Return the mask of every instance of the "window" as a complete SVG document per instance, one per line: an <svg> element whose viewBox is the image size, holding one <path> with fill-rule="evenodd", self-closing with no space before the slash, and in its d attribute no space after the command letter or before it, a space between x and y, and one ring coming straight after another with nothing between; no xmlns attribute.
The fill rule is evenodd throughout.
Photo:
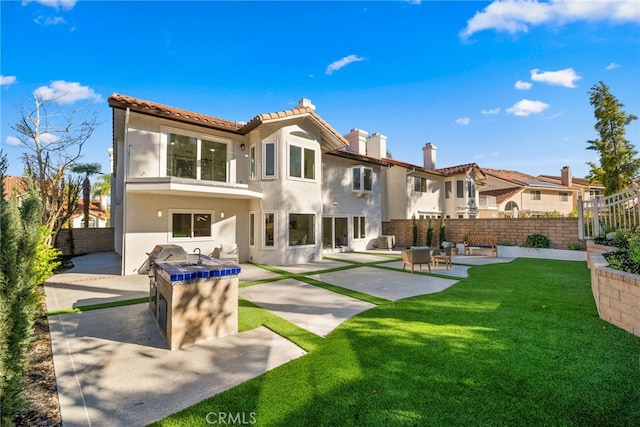
<svg viewBox="0 0 640 427"><path fill-rule="evenodd" d="M531 193L531 200L541 200L541 192L538 190L533 190L529 193Z"/></svg>
<svg viewBox="0 0 640 427"><path fill-rule="evenodd" d="M276 173L275 142L264 142L264 167L263 171L264 177L275 177Z"/></svg>
<svg viewBox="0 0 640 427"><path fill-rule="evenodd" d="M171 238L176 239L183 239L206 238L212 236L211 229L213 214L210 212L171 212Z"/></svg>
<svg viewBox="0 0 640 427"><path fill-rule="evenodd" d="M256 176L256 147L257 146L253 145L250 148L250 178L255 180Z"/></svg>
<svg viewBox="0 0 640 427"><path fill-rule="evenodd" d="M275 212L264 212L264 247L275 247Z"/></svg>
<svg viewBox="0 0 640 427"><path fill-rule="evenodd" d="M315 214L293 214L289 214L289 245L292 246L311 245L315 244Z"/></svg>
<svg viewBox="0 0 640 427"><path fill-rule="evenodd" d="M476 187L475 186L475 181L474 181L470 179L470 180L467 181L467 186L468 198L475 198Z"/></svg>
<svg viewBox="0 0 640 427"><path fill-rule="evenodd" d="M566 202L569 201L569 197L567 192L561 192L559 193L560 199L560 201Z"/></svg>
<svg viewBox="0 0 640 427"><path fill-rule="evenodd" d="M227 182L227 161L228 143L226 142L205 139L191 135L186 135L175 133L167 133L167 148L166 171L167 176L222 182Z"/></svg>
<svg viewBox="0 0 640 427"><path fill-rule="evenodd" d="M250 211L249 216L249 245L251 246L255 246L255 213Z"/></svg>
<svg viewBox="0 0 640 427"><path fill-rule="evenodd" d="M302 178L310 180L315 180L315 150L293 145L289 145L289 177Z"/></svg>
<svg viewBox="0 0 640 427"><path fill-rule="evenodd" d="M353 181L352 182L352 187L353 191L365 191L369 192L372 191L373 177L373 171L371 168L359 167L354 167L352 170Z"/></svg>
<svg viewBox="0 0 640 427"><path fill-rule="evenodd" d="M452 191L452 182L450 181L446 181L445 184L445 198L448 199L451 197Z"/></svg>
<svg viewBox="0 0 640 427"><path fill-rule="evenodd" d="M456 183L457 186L456 191L456 197L459 198L464 198L464 181L460 180L457 180Z"/></svg>
<svg viewBox="0 0 640 427"><path fill-rule="evenodd" d="M428 188L428 182L426 178L420 177L413 177L414 179L414 190L415 192L419 192L426 193Z"/></svg>
<svg viewBox="0 0 640 427"><path fill-rule="evenodd" d="M365 238L365 217L363 216L354 216L353 219L353 238L356 239L361 239Z"/></svg>

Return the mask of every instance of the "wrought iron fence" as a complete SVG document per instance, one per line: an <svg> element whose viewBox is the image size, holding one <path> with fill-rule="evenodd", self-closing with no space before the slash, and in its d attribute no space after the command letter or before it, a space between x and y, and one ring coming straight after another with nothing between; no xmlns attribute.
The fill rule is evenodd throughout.
<svg viewBox="0 0 640 427"><path fill-rule="evenodd" d="M579 234L580 240L590 239L603 236L608 232L618 229L624 229L631 230L640 226L640 186L637 186L606 197L597 196L591 200L578 200Z"/></svg>

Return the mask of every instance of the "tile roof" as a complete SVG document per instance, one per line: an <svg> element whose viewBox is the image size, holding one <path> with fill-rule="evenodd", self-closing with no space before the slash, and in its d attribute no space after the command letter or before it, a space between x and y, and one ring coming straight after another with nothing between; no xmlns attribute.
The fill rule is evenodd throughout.
<svg viewBox="0 0 640 427"><path fill-rule="evenodd" d="M342 150L333 150L328 152L327 154L354 160L374 164L384 166L394 166L389 160L391 159L380 159L341 149Z"/></svg>
<svg viewBox="0 0 640 427"><path fill-rule="evenodd" d="M19 195L23 194L27 192L28 181L28 177L14 176L3 176L3 196L5 199L8 198L15 193Z"/></svg>
<svg viewBox="0 0 640 427"><path fill-rule="evenodd" d="M129 108L133 111L159 117L165 117L174 120L211 127L218 129L234 132L239 132L244 124L230 121L185 110L120 94L114 93L108 98L108 102L111 107L123 109L124 108Z"/></svg>
<svg viewBox="0 0 640 427"><path fill-rule="evenodd" d="M587 178L572 177L572 183L580 186L589 187L604 187L599 181L590 182ZM561 184L561 176L543 175L539 175L538 178L542 180L556 183Z"/></svg>
<svg viewBox="0 0 640 427"><path fill-rule="evenodd" d="M479 191L479 195L487 195L496 197L496 202L499 204L514 196L523 191L524 191L524 187L513 187L509 188L489 190L485 190Z"/></svg>
<svg viewBox="0 0 640 427"><path fill-rule="evenodd" d="M419 166L404 162L389 158L385 158L384 161L392 165L403 167L407 169L412 169L416 171L437 175L444 175L436 170L429 169Z"/></svg>
<svg viewBox="0 0 640 427"><path fill-rule="evenodd" d="M517 171L509 170L486 168L482 168L486 175L492 176L500 179L514 183L520 185L527 185L525 181L537 181L536 177L522 173Z"/></svg>
<svg viewBox="0 0 640 427"><path fill-rule="evenodd" d="M466 174L476 168L482 170L476 163L470 163L443 168L436 169L440 172L445 176L448 176L462 174Z"/></svg>
<svg viewBox="0 0 640 427"><path fill-rule="evenodd" d="M235 122L186 110L181 109L116 93L112 93L108 100L110 106L114 108L129 108L133 111L158 117L162 117L187 123L199 125L244 135L264 123L276 120L305 116L310 118L340 142L344 146L348 146L348 141L334 129L310 107L298 107L293 109L270 113L260 114L256 116L247 123Z"/></svg>

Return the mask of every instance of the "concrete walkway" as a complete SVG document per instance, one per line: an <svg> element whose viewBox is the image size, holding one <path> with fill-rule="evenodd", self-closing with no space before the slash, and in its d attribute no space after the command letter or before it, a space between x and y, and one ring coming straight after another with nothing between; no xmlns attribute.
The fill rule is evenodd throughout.
<svg viewBox="0 0 640 427"><path fill-rule="evenodd" d="M304 350L264 327L174 351L168 351L146 303L77 313L51 316L49 320L62 417L65 426L107 425L112 426L143 426L160 419L250 379L305 354ZM456 283L458 278L465 277L468 267L456 265L450 270L440 267L431 271L441 277L419 274L411 274L388 268L402 268L394 253L336 254L322 262L278 267L290 273L303 274L316 280L394 301L398 299L440 291ZM292 278L284 278L278 281L243 287L239 291L242 297L315 334L325 336L347 319L375 305L313 286ZM113 253L100 253L74 258L74 269L50 278L45 284L48 310L148 297L150 281L143 275L119 276L119 257ZM244 283L277 278L278 274L244 263L239 280ZM511 261L507 259L479 257L463 257L466 264ZM354 268L331 272L326 270L349 266ZM358 267L353 263L379 263Z"/></svg>

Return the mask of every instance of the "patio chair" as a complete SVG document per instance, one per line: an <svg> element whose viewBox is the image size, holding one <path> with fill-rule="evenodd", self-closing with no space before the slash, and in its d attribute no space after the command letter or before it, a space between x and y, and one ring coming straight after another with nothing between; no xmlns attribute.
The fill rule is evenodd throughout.
<svg viewBox="0 0 640 427"><path fill-rule="evenodd" d="M233 261L237 264L239 262L238 249L237 244L222 244L218 247L214 248L214 249L211 255L214 258L226 261Z"/></svg>
<svg viewBox="0 0 640 427"><path fill-rule="evenodd" d="M431 250L428 246L423 248L414 248L401 252L401 255L403 263L403 271L407 264L411 264L411 272L414 273L414 265L416 264L420 265L420 270L422 270L422 265L426 264L430 273L431 271Z"/></svg>

